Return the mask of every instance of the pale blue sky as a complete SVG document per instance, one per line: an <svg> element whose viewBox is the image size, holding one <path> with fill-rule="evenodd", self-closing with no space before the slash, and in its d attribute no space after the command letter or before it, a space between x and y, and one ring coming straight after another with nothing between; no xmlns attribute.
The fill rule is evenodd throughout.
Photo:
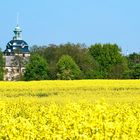
<svg viewBox="0 0 140 140"><path fill-rule="evenodd" d="M71 42L74 43L84 43L88 45L88 46L95 43L117 43L122 49L125 54L128 49L128 53L135 52L140 52L140 0L20 0L1 0L0 5L0 46L4 51L6 43L13 38L13 30L16 25L16 16L18 11L20 14L19 23L23 31L22 34L25 41L31 46L35 44L40 45L45 45L53 43L56 44Z"/></svg>

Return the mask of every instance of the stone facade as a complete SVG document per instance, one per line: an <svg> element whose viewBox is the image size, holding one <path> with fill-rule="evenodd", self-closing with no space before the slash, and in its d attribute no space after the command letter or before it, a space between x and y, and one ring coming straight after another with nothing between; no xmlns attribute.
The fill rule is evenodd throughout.
<svg viewBox="0 0 140 140"><path fill-rule="evenodd" d="M19 80L24 73L25 71L25 64L28 62L30 54L25 54L25 56L20 55L17 57L13 55L11 56L4 56L5 63L4 72L5 72L4 76L4 80L7 81L14 81ZM19 61L17 60L20 59Z"/></svg>

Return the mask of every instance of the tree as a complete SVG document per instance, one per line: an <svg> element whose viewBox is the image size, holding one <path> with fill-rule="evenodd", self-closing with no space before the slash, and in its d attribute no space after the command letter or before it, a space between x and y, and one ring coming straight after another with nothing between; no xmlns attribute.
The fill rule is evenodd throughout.
<svg viewBox="0 0 140 140"><path fill-rule="evenodd" d="M135 79L140 79L140 53L133 53L131 54L130 54L127 56L126 57L128 61L128 64L129 70L127 74L128 74L128 78Z"/></svg>
<svg viewBox="0 0 140 140"><path fill-rule="evenodd" d="M26 81L35 80L44 80L48 78L47 72L48 72L47 66L47 62L40 56L36 54L35 55L31 55L28 63L26 66L25 72L24 74L24 78Z"/></svg>
<svg viewBox="0 0 140 140"><path fill-rule="evenodd" d="M131 53L133 54L129 54L127 57L128 61L128 65L130 69L133 68L134 65L139 64L140 64L140 53Z"/></svg>
<svg viewBox="0 0 140 140"><path fill-rule="evenodd" d="M34 54L36 53L43 57L48 63L48 75L50 79L57 79L57 67L56 65L58 61L62 55L68 55L72 57L72 58L76 63L79 67L81 71L82 74L80 76L81 79L97 78L98 77L97 74L98 65L97 61L94 60L92 56L91 56L87 47L85 44L81 44L65 43L67 44L63 44L57 45L51 44L48 46L34 46L31 48L31 52Z"/></svg>
<svg viewBox="0 0 140 140"><path fill-rule="evenodd" d="M117 46L119 45L113 44L94 44L96 45L92 45L89 49L90 53L94 59L98 62L99 66L100 78L110 78L108 79L112 78L114 79L123 78L123 74L125 70L126 69L127 69L126 61L124 57L121 52L121 49Z"/></svg>
<svg viewBox="0 0 140 140"><path fill-rule="evenodd" d="M140 79L140 64L137 64L133 66L133 67L130 71L130 78L133 79Z"/></svg>
<svg viewBox="0 0 140 140"><path fill-rule="evenodd" d="M4 63L3 54L0 48L0 80L3 80L4 74L4 69L3 66L4 68Z"/></svg>
<svg viewBox="0 0 140 140"><path fill-rule="evenodd" d="M58 73L57 74L58 79L68 80L79 79L81 72L81 71L78 66L72 58L68 55L63 55L59 60L57 64Z"/></svg>

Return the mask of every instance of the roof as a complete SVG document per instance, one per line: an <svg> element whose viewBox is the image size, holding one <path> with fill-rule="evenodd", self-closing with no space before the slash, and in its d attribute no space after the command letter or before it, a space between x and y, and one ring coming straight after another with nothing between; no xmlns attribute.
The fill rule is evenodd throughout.
<svg viewBox="0 0 140 140"><path fill-rule="evenodd" d="M15 51L20 51L22 53L29 53L28 44L23 40L11 40L11 41L7 43L6 47L6 51L5 49L4 53L15 53Z"/></svg>

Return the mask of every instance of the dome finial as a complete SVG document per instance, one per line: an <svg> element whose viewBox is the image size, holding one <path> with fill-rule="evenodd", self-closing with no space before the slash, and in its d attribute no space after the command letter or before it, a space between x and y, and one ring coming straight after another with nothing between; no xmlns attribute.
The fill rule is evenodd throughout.
<svg viewBox="0 0 140 140"><path fill-rule="evenodd" d="M15 36L12 38L15 40L21 40L22 38L21 37L21 33L22 31L20 27L19 26L19 13L17 13L17 24L14 30Z"/></svg>

